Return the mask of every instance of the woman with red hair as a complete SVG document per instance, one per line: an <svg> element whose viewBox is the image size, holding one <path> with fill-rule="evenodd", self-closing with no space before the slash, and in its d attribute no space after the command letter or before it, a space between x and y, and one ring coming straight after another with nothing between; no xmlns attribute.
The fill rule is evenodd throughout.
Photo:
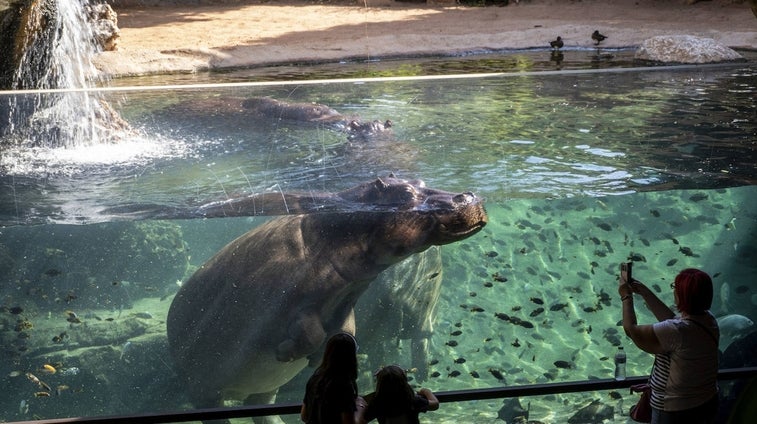
<svg viewBox="0 0 757 424"><path fill-rule="evenodd" d="M701 270L690 268L680 272L671 285L676 307L680 315L676 316L675 312L658 298L645 284L633 279L627 282L625 274L621 273L619 285L623 314L622 324L625 332L639 349L655 355L655 360L649 382L651 389L652 424L707 424L716 422L718 403L718 389L717 385L719 329L716 319L710 312L713 296L713 285L710 276ZM659 322L652 324L638 325L633 302L633 294L639 294Z"/></svg>

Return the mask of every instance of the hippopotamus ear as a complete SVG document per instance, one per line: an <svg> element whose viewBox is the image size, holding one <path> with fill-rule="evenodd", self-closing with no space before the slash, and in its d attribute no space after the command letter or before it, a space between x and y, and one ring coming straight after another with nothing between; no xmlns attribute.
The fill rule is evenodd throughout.
<svg viewBox="0 0 757 424"><path fill-rule="evenodd" d="M377 178L374 182L373 184L376 189L380 192L386 190L390 185L382 180L381 178Z"/></svg>

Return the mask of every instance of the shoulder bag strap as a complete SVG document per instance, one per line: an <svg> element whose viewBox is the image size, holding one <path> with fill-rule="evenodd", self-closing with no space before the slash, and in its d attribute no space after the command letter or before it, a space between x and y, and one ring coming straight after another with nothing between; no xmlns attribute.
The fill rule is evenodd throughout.
<svg viewBox="0 0 757 424"><path fill-rule="evenodd" d="M686 321L692 322L697 325L705 331L711 338L715 343L718 346L718 342L716 338L713 333L702 324L697 321L690 319L686 319Z"/></svg>

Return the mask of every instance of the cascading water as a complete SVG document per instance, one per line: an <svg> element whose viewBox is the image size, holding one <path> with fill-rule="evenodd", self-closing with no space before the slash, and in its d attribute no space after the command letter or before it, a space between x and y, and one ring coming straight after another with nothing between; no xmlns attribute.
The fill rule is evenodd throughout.
<svg viewBox="0 0 757 424"><path fill-rule="evenodd" d="M91 7L88 0L44 0L28 2L26 18L17 43L17 63L11 88L15 90L34 90L34 92L11 97L5 133L17 148L71 148L97 145L113 142L119 132L114 130L124 129L126 124L111 107L96 94L83 90L100 82L100 78L92 60L101 48L98 44L92 26Z"/></svg>

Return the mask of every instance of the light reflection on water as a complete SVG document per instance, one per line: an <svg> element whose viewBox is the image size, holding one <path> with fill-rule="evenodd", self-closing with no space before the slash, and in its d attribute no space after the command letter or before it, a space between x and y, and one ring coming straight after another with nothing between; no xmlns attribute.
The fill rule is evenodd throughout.
<svg viewBox="0 0 757 424"><path fill-rule="evenodd" d="M489 199L617 194L661 188L713 187L752 184L755 174L754 68L746 65L709 68L516 76L424 81L400 81L269 87L242 86L164 91L106 93L136 134L125 152L113 145L84 155L75 150L33 151L30 170L20 166L28 156L13 153L4 155L3 186L15 188L2 192L3 203L16 206L2 211L3 223L35 223L50 219L66 222L95 222L119 218L101 214L84 215L61 207L49 217L44 209L53 199L65 204L67 193L77 192L76 203L90 204L87 210L98 211L131 203L188 207L277 185L284 190L339 190L390 171L411 178L420 177L432 185L459 190L472 190ZM242 111L222 108L223 99L240 99L265 95L292 102L318 102L365 121L391 119L394 125L391 139L362 143L348 141L345 134L325 126L275 120L253 120ZM57 182L56 175L66 176L66 187ZM96 185L91 197L85 194Z"/></svg>

